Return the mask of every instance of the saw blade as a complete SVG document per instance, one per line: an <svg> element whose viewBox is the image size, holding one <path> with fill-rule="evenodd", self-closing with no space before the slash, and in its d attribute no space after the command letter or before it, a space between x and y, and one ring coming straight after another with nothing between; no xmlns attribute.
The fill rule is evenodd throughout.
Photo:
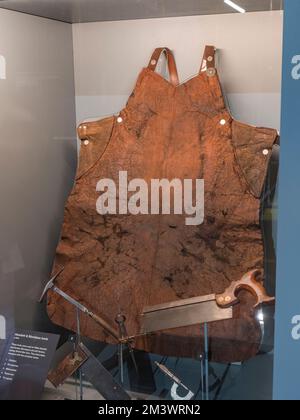
<svg viewBox="0 0 300 420"><path fill-rule="evenodd" d="M216 302L216 298L215 294L206 296L196 297L189 299L176 301L145 308L142 315L141 332L142 334L171 329L224 320L228 319L232 319L233 315L232 307L224 309L219 307Z"/></svg>

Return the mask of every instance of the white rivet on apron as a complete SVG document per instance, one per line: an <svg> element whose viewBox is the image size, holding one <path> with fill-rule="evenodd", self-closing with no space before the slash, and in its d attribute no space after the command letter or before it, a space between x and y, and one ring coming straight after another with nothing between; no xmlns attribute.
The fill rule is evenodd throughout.
<svg viewBox="0 0 300 420"><path fill-rule="evenodd" d="M85 146L89 145L89 140L85 140L84 143Z"/></svg>
<svg viewBox="0 0 300 420"><path fill-rule="evenodd" d="M154 65L152 66L156 65L157 61L154 59L152 60L151 61L151 65Z"/></svg>
<svg viewBox="0 0 300 420"><path fill-rule="evenodd" d="M216 69L214 68L208 68L206 71L207 75L210 77L212 77L216 75Z"/></svg>
<svg viewBox="0 0 300 420"><path fill-rule="evenodd" d="M263 151L263 155L267 156L269 154L269 150L268 149L264 149Z"/></svg>
<svg viewBox="0 0 300 420"><path fill-rule="evenodd" d="M207 61L210 62L214 61L213 60L213 58L214 57L211 56L207 57Z"/></svg>
<svg viewBox="0 0 300 420"><path fill-rule="evenodd" d="M225 119L222 119L221 118L220 123L223 127L226 123L226 120Z"/></svg>
<svg viewBox="0 0 300 420"><path fill-rule="evenodd" d="M122 117L118 117L117 120L118 123L122 123L123 122L123 118Z"/></svg>

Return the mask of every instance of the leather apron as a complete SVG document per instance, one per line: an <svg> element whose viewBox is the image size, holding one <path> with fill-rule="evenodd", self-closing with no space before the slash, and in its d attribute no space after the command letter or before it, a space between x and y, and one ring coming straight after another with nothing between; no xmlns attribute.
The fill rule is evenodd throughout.
<svg viewBox="0 0 300 420"><path fill-rule="evenodd" d="M253 127L234 120L226 108L215 64L215 47L206 47L200 73L179 85L175 61L172 52L165 47L155 50L148 67L141 71L131 97L119 116L81 125L78 129L82 144L76 182L66 205L62 234L56 256L53 273L64 267L64 271L57 280L57 285L114 326L116 315L121 311L126 317L126 325L130 337L140 332L140 315L144 307L197 296L224 292L231 282L239 280L247 271L265 266L262 234L259 217L261 197L273 145L278 137L277 130ZM139 178L150 183L152 179L205 179L205 221L200 226L189 226L185 224L186 215L99 215L96 210L96 202L99 197L96 186L100 179L113 179L118 186L119 171L128 171L128 180ZM249 359L259 351L262 335L260 326L253 309L254 299L248 292L240 292L241 303L235 306L233 319L209 324L210 360L221 362L235 362ZM136 339L135 348L163 355L183 357L199 357L203 350L203 326L197 325L156 333L148 337ZM76 314L74 308L56 294L49 293L48 314L54 323L76 331ZM113 343L111 337L87 316L81 315L81 334L96 340ZM155 71L159 58L163 52L166 56L171 77L167 80Z"/></svg>

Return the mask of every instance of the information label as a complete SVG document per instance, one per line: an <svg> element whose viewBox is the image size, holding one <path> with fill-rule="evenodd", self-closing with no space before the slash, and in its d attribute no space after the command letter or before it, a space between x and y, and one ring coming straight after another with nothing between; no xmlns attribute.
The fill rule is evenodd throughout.
<svg viewBox="0 0 300 420"><path fill-rule="evenodd" d="M16 331L8 340L0 362L0 400L40 400L52 359L55 353L58 342L59 336L51 334L40 333L27 331Z"/></svg>

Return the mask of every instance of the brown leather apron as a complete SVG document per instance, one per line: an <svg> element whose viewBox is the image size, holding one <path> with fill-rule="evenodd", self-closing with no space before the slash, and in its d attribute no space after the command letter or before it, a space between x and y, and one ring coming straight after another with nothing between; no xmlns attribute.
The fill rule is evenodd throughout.
<svg viewBox="0 0 300 420"><path fill-rule="evenodd" d="M215 64L215 47L206 47L200 74L180 85L173 55L169 49L156 49L148 66L140 73L136 86L120 116L80 125L79 134L83 140L76 183L66 205L61 241L58 247L53 273L57 272L61 266L66 267L58 280L58 286L77 299L114 326L117 313L121 310L127 319L126 324L129 335L137 335L140 329L140 315L144 307L186 298L214 293L222 293L231 282L239 279L250 270L263 267L263 243L259 217L260 201L272 148L277 136L276 130L249 126L234 120L226 108ZM140 178L149 182L153 179L205 179L205 221L200 226L186 226L185 221L186 215L99 215L96 210L96 202L99 196L95 186L103 178L113 179L118 185L119 171L128 171L128 180ZM261 341L261 330L252 307L254 302L249 292L240 292L241 303L234 307L234 319L210 324L209 329L211 360L222 362L243 361L258 353ZM135 340L135 348L170 356L198 357L203 349L203 329L200 325L166 331ZM76 318L74 308L51 292L48 305L48 313L53 322L76 331ZM81 321L82 334L94 339L107 342L114 342L94 321L83 315ZM155 72L159 57L164 52L168 60L170 82Z"/></svg>

